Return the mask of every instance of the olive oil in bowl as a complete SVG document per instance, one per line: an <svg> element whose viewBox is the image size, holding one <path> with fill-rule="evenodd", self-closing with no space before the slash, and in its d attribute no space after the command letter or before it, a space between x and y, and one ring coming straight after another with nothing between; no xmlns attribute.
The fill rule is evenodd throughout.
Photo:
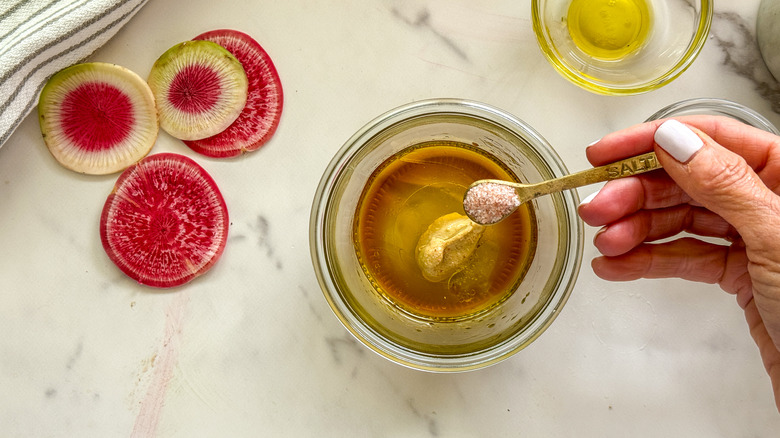
<svg viewBox="0 0 780 438"><path fill-rule="evenodd" d="M594 58L605 60L617 60L635 52L643 46L648 38L652 22L651 9L646 0L573 0L568 8L567 21L569 32L574 43L586 54Z"/></svg>

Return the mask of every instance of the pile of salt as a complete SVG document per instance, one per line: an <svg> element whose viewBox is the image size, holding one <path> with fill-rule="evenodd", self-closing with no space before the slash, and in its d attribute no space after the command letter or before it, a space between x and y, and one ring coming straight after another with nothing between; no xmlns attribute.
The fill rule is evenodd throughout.
<svg viewBox="0 0 780 438"><path fill-rule="evenodd" d="M466 214L474 221L479 224L486 225L493 224L498 222L513 212L516 208L520 206L520 201L513 187L489 182L484 182L476 185L470 188L465 195L463 203Z"/></svg>

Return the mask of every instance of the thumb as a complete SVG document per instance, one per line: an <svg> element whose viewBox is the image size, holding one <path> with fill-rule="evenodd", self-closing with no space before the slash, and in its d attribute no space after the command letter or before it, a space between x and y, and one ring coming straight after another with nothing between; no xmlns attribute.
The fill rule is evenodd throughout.
<svg viewBox="0 0 780 438"><path fill-rule="evenodd" d="M692 199L719 215L733 226L743 239L748 262L747 269L749 276L750 293L754 299L739 303L744 307L752 336L758 346L766 368L773 382L777 399L780 407L780 377L777 368L780 363L780 198L768 188L742 157L721 146L707 135L696 129L692 129L671 118L659 126L653 138L662 151L657 151L659 161L667 172Z"/></svg>
<svg viewBox="0 0 780 438"><path fill-rule="evenodd" d="M757 249L765 248L775 254L780 247L779 241L771 237L780 237L780 198L766 186L760 178L742 157L720 145L706 134L696 129L687 126L671 118L659 126L654 135L655 143L664 151L659 154L659 160L666 171L691 198L703 206L719 215L737 230L747 245Z"/></svg>

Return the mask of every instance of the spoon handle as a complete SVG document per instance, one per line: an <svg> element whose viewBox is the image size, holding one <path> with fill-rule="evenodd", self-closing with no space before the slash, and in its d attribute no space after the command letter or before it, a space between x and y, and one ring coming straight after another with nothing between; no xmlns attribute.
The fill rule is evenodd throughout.
<svg viewBox="0 0 780 438"><path fill-rule="evenodd" d="M578 172L568 175L539 183L528 185L528 188L533 188L534 198L540 196L561 191L580 187L592 184L639 174L658 169L662 167L658 161L655 152L650 152L645 154L639 155L598 167Z"/></svg>

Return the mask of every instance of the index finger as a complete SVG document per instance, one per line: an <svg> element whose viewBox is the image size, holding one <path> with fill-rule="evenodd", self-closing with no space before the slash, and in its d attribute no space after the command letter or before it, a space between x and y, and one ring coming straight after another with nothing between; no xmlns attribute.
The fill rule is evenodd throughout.
<svg viewBox="0 0 780 438"><path fill-rule="evenodd" d="M695 127L704 132L721 145L744 158L751 167L760 173L766 166L778 167L767 173L766 177L778 179L771 174L780 169L780 137L768 132L743 123L729 117L706 115L694 115L674 118L684 123ZM586 155L589 161L595 166L607 164L624 158L641 154L653 150L655 143L653 137L657 128L667 119L661 119L644 123L611 133L587 148ZM771 186L780 183L780 179L774 184L767 184ZM766 175L761 175L763 180Z"/></svg>

